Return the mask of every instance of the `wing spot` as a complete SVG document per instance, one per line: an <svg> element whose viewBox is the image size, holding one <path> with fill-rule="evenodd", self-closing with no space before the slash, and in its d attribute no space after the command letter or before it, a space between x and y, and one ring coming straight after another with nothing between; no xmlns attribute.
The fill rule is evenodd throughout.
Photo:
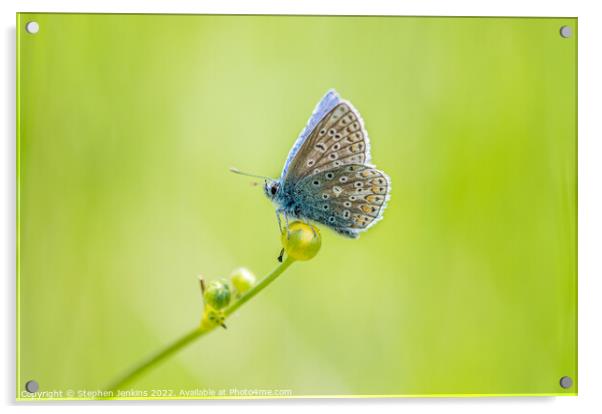
<svg viewBox="0 0 602 414"><path fill-rule="evenodd" d="M332 137L333 136L335 136L336 132L337 131L333 128L332 128L328 131L328 135Z"/></svg>
<svg viewBox="0 0 602 414"><path fill-rule="evenodd" d="M364 198L369 202L374 203L382 203L383 199L384 200L382 196L378 195L369 195Z"/></svg>
<svg viewBox="0 0 602 414"><path fill-rule="evenodd" d="M377 211L377 207L372 205L366 204L361 205L361 210L368 214L373 213L374 213Z"/></svg>
<svg viewBox="0 0 602 414"><path fill-rule="evenodd" d="M347 219L349 218L351 214L349 210L344 210L343 215L343 217Z"/></svg>
<svg viewBox="0 0 602 414"><path fill-rule="evenodd" d="M334 177L334 173L330 172L329 172L325 174L325 177L329 180L333 179Z"/></svg>
<svg viewBox="0 0 602 414"><path fill-rule="evenodd" d="M357 132L352 134L349 137L351 142L357 142L362 140L362 136L361 133Z"/></svg>
<svg viewBox="0 0 602 414"><path fill-rule="evenodd" d="M315 186L319 186L320 185L320 181L319 180L315 180L311 183Z"/></svg>
<svg viewBox="0 0 602 414"><path fill-rule="evenodd" d="M350 208L352 205L353 204L349 201L346 201L343 203L345 207Z"/></svg>
<svg viewBox="0 0 602 414"><path fill-rule="evenodd" d="M319 152L324 152L326 151L326 147L325 144L321 143L319 143L315 145L316 150L321 151Z"/></svg>
<svg viewBox="0 0 602 414"><path fill-rule="evenodd" d="M334 223L335 222L335 218L334 216L330 216L328 219L328 220L330 223Z"/></svg>
<svg viewBox="0 0 602 414"><path fill-rule="evenodd" d="M333 160L337 159L338 155L336 153L332 153L330 154L329 155L329 159Z"/></svg>
<svg viewBox="0 0 602 414"><path fill-rule="evenodd" d="M357 199L357 197L355 196L350 196L349 199L351 201L356 201Z"/></svg>
<svg viewBox="0 0 602 414"><path fill-rule="evenodd" d="M319 134L322 135L324 135L326 133L326 129L323 128L321 129Z"/></svg>
<svg viewBox="0 0 602 414"><path fill-rule="evenodd" d="M343 191L341 187L337 186L333 186L332 189L333 193L338 197L342 192Z"/></svg>
<svg viewBox="0 0 602 414"><path fill-rule="evenodd" d="M371 177L375 175L376 175L376 173L375 171L370 169L367 169L363 171L362 170L361 175L364 177Z"/></svg>
<svg viewBox="0 0 602 414"><path fill-rule="evenodd" d="M342 162L338 160L334 162L334 165L337 166L337 167L342 165Z"/></svg>
<svg viewBox="0 0 602 414"><path fill-rule="evenodd" d="M341 105L337 108L337 112L341 115L345 114L347 112L346 107L345 105Z"/></svg>
<svg viewBox="0 0 602 414"><path fill-rule="evenodd" d="M358 188L362 187L363 185L364 184L360 181L356 181L354 184L355 187Z"/></svg>
<svg viewBox="0 0 602 414"><path fill-rule="evenodd" d="M363 142L359 142L359 143L354 144L350 147L352 152L360 152L364 150L364 144Z"/></svg>
<svg viewBox="0 0 602 414"><path fill-rule="evenodd" d="M313 173L316 174L320 173L322 171L318 168L317 168L315 169L314 169Z"/></svg>
<svg viewBox="0 0 602 414"><path fill-rule="evenodd" d="M341 176L339 179L340 182L343 183L347 182L348 181L348 177L344 176Z"/></svg>
<svg viewBox="0 0 602 414"><path fill-rule="evenodd" d="M358 225L363 227L364 226L370 221L370 217L363 215L362 215L357 214L353 216L353 222Z"/></svg>
<svg viewBox="0 0 602 414"><path fill-rule="evenodd" d="M337 143L332 146L332 150L337 151L341 148L341 145L338 143Z"/></svg>
<svg viewBox="0 0 602 414"><path fill-rule="evenodd" d="M312 159L309 159L307 162L307 166L310 167L314 165L315 163L316 162Z"/></svg>
<svg viewBox="0 0 602 414"><path fill-rule="evenodd" d="M343 136L339 133L337 133L336 135L335 133L334 139L336 140L340 140L342 137Z"/></svg>
<svg viewBox="0 0 602 414"><path fill-rule="evenodd" d="M322 196L323 199L325 200L329 198L329 195L327 193L323 193Z"/></svg>
<svg viewBox="0 0 602 414"><path fill-rule="evenodd" d="M351 172L352 172L356 169L355 168L354 166L350 166L346 168L346 171Z"/></svg>
<svg viewBox="0 0 602 414"><path fill-rule="evenodd" d="M322 207L323 210L326 211L330 208L329 207L328 204L323 204Z"/></svg>

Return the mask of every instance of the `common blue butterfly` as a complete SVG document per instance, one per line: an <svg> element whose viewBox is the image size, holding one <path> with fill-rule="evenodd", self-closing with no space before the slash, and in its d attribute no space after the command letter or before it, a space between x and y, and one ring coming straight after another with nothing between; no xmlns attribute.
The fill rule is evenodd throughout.
<svg viewBox="0 0 602 414"><path fill-rule="evenodd" d="M370 164L370 143L362 118L350 102L341 99L336 90L329 90L317 105L308 122L297 139L289 153L280 177L276 179L266 178L264 189L266 196L275 203L278 222L282 231L280 215L284 216L287 229L289 217L318 222L347 237L354 238L380 220L390 195L391 183L387 175ZM237 174L242 172L233 169Z"/></svg>

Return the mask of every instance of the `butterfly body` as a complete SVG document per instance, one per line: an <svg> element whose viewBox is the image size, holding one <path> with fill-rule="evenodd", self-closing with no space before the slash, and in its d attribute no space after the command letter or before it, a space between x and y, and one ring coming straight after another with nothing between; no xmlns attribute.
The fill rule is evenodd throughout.
<svg viewBox="0 0 602 414"><path fill-rule="evenodd" d="M264 189L266 196L276 204L279 223L281 213L287 222L289 217L321 223L347 237L356 238L381 218L390 194L390 178L370 164L370 143L360 115L350 103L341 99L334 90L330 90L318 104L308 123L295 143L288 156L280 178L266 181Z"/></svg>

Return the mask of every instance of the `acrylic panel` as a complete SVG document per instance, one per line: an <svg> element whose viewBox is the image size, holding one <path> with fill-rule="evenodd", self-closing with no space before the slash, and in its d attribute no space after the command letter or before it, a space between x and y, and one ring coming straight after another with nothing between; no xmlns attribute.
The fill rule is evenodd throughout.
<svg viewBox="0 0 602 414"><path fill-rule="evenodd" d="M53 14L23 13L17 15L18 266L17 283L17 399L136 399L556 395L577 395L577 18L519 18ZM232 166L263 177L233 175Z"/></svg>

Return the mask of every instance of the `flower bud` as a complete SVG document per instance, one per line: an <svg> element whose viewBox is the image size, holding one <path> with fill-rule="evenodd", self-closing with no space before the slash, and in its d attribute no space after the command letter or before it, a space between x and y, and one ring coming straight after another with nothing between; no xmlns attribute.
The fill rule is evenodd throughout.
<svg viewBox="0 0 602 414"><path fill-rule="evenodd" d="M231 274L231 282L238 294L243 294L249 290L256 282L256 277L247 269L242 267L234 270Z"/></svg>
<svg viewBox="0 0 602 414"><path fill-rule="evenodd" d="M210 329L215 327L219 325L223 325L225 319L222 311L216 310L210 306L205 306L202 317L201 322L201 328L206 329Z"/></svg>
<svg viewBox="0 0 602 414"><path fill-rule="evenodd" d="M288 233L286 227L283 231L281 238L284 249L289 257L295 260L303 261L312 259L318 252L321 246L321 237L318 229L314 226L299 221L295 221L288 226Z"/></svg>
<svg viewBox="0 0 602 414"><path fill-rule="evenodd" d="M210 282L205 290L204 294L204 298L205 304L217 310L221 310L230 304L231 295L230 288L226 280L218 280Z"/></svg>

